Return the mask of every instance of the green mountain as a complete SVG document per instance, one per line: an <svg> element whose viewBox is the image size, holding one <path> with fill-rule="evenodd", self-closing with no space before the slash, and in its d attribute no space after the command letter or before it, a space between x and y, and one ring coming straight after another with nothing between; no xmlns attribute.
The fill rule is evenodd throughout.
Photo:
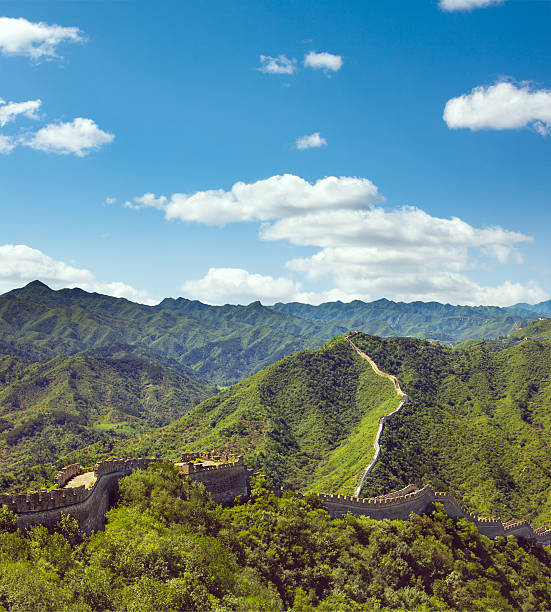
<svg viewBox="0 0 551 612"><path fill-rule="evenodd" d="M116 359L98 357L83 353L70 356L60 356L45 362L30 363L12 356L0 356L0 470L4 473L22 470L26 467L55 461L61 456L104 439L124 439L146 430L163 426L183 415L191 408L215 392L214 388L199 381L194 375L145 360L127 351Z"/></svg>
<svg viewBox="0 0 551 612"><path fill-rule="evenodd" d="M370 303L355 301L348 304L337 302L313 306L295 303L264 307L258 302L243 306L211 306L195 301L168 298L155 306L148 306L121 299L75 289L52 290L37 280L25 287L0 295L0 353L13 355L29 360L44 360L92 349L105 349L110 346L131 345L145 351L149 358L165 364L174 362L192 369L199 377L211 383L226 386L253 374L269 364L299 350L317 348L333 337L355 329L382 336L415 336L455 344L467 339L504 336L538 317L536 313L517 308L473 307L416 302L408 304L380 300Z"/></svg>
<svg viewBox="0 0 551 612"><path fill-rule="evenodd" d="M551 519L551 413L549 409L551 398L551 340L530 340L497 346L480 343L467 348L452 349L420 340L395 338L383 339L361 334L353 339L358 346L372 357L382 369L397 376L410 401L385 427L381 440L382 453L379 461L366 480L363 495L373 495L411 483L432 483L437 489L453 491L465 504L480 513L505 517L522 516L540 524ZM524 338L530 330L519 332Z"/></svg>
<svg viewBox="0 0 551 612"><path fill-rule="evenodd" d="M274 310L302 318L313 323L339 326L349 330L359 330L369 334L380 336L404 336L438 340L446 343L455 344L471 338L492 338L508 334L525 325L537 316L534 312L519 307L511 308L502 308L491 306L456 306L434 302L421 302L403 303L382 299L369 303L357 300L348 303L330 302L315 306L298 303L278 303L273 306Z"/></svg>
<svg viewBox="0 0 551 612"><path fill-rule="evenodd" d="M481 515L499 515L506 519L523 516L538 524L551 520L551 411L551 341L528 340L490 349L483 342L467 348L454 349L422 340L402 338L381 338L360 334L353 339L385 371L396 375L410 402L386 424L381 438L382 456L365 482L363 494L371 497L414 483L421 486L430 482L437 490L452 491L464 504ZM155 435L147 434L123 443L119 452L174 457L182 450L230 449L244 454L250 465L273 479L275 483L302 489L330 492L351 492L360 472L370 461L378 417L393 410L398 400L390 382L375 375L367 362L359 357L342 337L331 342L318 351L299 352L207 400Z"/></svg>
<svg viewBox="0 0 551 612"><path fill-rule="evenodd" d="M157 432L143 435L114 449L125 454L152 456L176 456L183 450L223 449L244 454L248 465L268 475L276 484L317 491L352 493L363 469L369 462L374 452L372 444L380 417L393 411L400 401L391 382L375 374L369 364L355 353L343 338L338 338L317 351L303 351L287 357L200 404L179 420Z"/></svg>
<svg viewBox="0 0 551 612"><path fill-rule="evenodd" d="M144 349L153 360L175 361L192 369L199 377L216 384L227 385L250 375L269 364L300 349L320 346L330 335L344 331L333 327L323 328L319 325L263 307L259 302L244 306L213 307L183 299L167 299L156 306L146 306L121 299L74 289L52 290L36 280L25 287L0 296L0 353L15 355L28 360L45 360L60 355L69 355L89 349L103 349L107 346L131 345Z"/></svg>

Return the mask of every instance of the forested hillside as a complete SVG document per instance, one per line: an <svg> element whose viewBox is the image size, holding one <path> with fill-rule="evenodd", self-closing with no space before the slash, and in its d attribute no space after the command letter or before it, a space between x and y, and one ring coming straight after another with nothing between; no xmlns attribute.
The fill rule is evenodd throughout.
<svg viewBox="0 0 551 612"><path fill-rule="evenodd" d="M191 368L201 379L223 386L235 383L282 358L299 350L319 347L326 341L351 329L357 329L382 336L413 336L436 339L453 344L472 338L495 337L508 334L536 318L536 314L527 310L490 307L470 307L416 302L408 304L380 300L370 303L357 301L346 304L336 302L314 306L293 303L264 307L258 302L243 306L211 306L195 301L168 298L155 306L148 306L113 297L72 289L54 291L36 280L25 287L0 296L0 352L30 360L45 360L82 351L120 345L131 345L146 351L150 358L168 365L172 361Z"/></svg>
<svg viewBox="0 0 551 612"><path fill-rule="evenodd" d="M214 393L215 389L187 373L136 357L131 352L116 359L80 354L67 357L61 356L45 362L29 363L12 356L0 356L0 469L5 480L9 473L26 467L55 461L61 456L104 439L124 439L149 429L165 425L175 420L201 401Z"/></svg>
<svg viewBox="0 0 551 612"><path fill-rule="evenodd" d="M464 349L452 349L414 339L383 339L361 334L353 339L360 348L372 356L382 369L396 375L410 399L399 415L388 423L381 439L382 452L380 461L366 481L364 495L376 494L412 482L419 484L431 482L438 489L452 491L465 503L482 514L499 515L503 517L523 516L540 524L551 519L551 449L549 442L551 431L551 342L529 340L498 350L483 343Z"/></svg>
<svg viewBox="0 0 551 612"><path fill-rule="evenodd" d="M156 306L147 306L103 295L87 293L79 289L52 290L38 281L0 296L0 352L31 360L42 360L87 350L123 344L136 346L148 352L150 358L159 361L172 360L191 368L201 379L221 385L231 384L300 349L320 346L325 341L316 334L322 334L324 339L343 331L328 328L265 308L259 302L244 306L212 307L182 299L167 299Z"/></svg>
<svg viewBox="0 0 551 612"><path fill-rule="evenodd" d="M222 449L244 454L248 465L269 475L275 484L311 490L352 493L362 470L369 462L374 452L372 444L379 417L396 409L399 399L391 382L376 375L368 363L357 355L343 338L338 338L317 351L303 351L288 357L202 403L176 422L160 431L142 436L121 446L121 452L147 456L177 456L177 451L190 450Z"/></svg>
<svg viewBox="0 0 551 612"><path fill-rule="evenodd" d="M523 517L540 524L551 519L551 449L549 442L551 431L551 369L551 341L525 341L498 351L479 344L467 349L453 349L422 340L397 338L384 339L360 334L353 339L384 371L395 374L411 400L385 427L381 440L382 456L366 482L363 494L370 496L385 493L412 483L423 485L430 482L436 489L450 491L472 510L484 515L499 515L505 519ZM206 401L155 437L147 435L123 444L123 452L168 455L186 447L194 449L229 448L245 454L250 464L281 484L309 490L348 492L352 476L368 464L378 417L391 411L397 402L396 395L381 396L382 382L343 339L333 341L320 351L295 354ZM368 420L354 431L349 424L358 422L360 406L371 406ZM372 383L358 403L361 391L357 371Z"/></svg>
<svg viewBox="0 0 551 612"><path fill-rule="evenodd" d="M405 522L352 517L332 520L315 497L301 499L289 491L279 498L270 493L261 479L253 482L251 500L225 509L208 500L202 486L182 479L180 474L168 465L155 465L121 480L119 505L109 512L105 530L86 538L72 519L66 518L51 535L43 526L32 527L25 535L14 533L14 516L4 512L0 514L0 605L9 610L134 610L156 612L160 610L450 610L547 610L551 608L551 557L546 549L510 538L487 539L467 520L452 521L437 508L431 515L415 516Z"/></svg>
<svg viewBox="0 0 551 612"><path fill-rule="evenodd" d="M336 325L349 330L359 330L369 334L380 336L406 336L437 340L441 342L453 344L472 338L492 338L508 334L536 318L538 305L528 308L520 306L508 308L489 306L457 306L432 302L420 302L404 303L381 299L370 303L357 300L348 303L330 302L316 306L298 303L278 303L273 306L274 310L296 316L317 324ZM547 303L542 303L543 313Z"/></svg>

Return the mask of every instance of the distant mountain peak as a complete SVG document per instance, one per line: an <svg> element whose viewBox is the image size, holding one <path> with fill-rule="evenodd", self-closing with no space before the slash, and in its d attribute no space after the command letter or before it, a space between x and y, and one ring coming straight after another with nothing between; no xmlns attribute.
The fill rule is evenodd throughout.
<svg viewBox="0 0 551 612"><path fill-rule="evenodd" d="M23 294L32 293L43 293L41 294L51 293L53 290L48 286L44 283L38 280L34 280L22 288L15 290L19 293L25 293Z"/></svg>

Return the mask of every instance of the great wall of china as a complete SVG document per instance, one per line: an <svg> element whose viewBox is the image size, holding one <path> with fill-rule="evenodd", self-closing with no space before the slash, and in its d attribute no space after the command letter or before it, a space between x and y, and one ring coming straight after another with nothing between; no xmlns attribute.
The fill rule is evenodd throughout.
<svg viewBox="0 0 551 612"><path fill-rule="evenodd" d="M0 506L5 505L17 515L17 526L22 530L38 523L52 528L64 513L76 518L84 532L89 534L102 528L105 521L105 515L114 500L119 479L139 469L146 469L151 463L168 460L152 458L112 458L96 463L92 473L85 470L78 464L72 464L62 469L55 478L57 489L17 494L0 494ZM429 484L420 489L411 484L405 489L373 498L364 498L335 494L316 494L332 517L338 518L350 513L356 516L367 516L377 520L388 519L407 520L411 514L423 514L435 503L441 503L449 517L464 518L474 523L479 531L490 538L511 536L520 537L544 545L551 545L551 529L544 527L534 529L525 521L510 521L505 523L495 518L481 518L464 509L453 495L447 492L435 492ZM250 473L240 457L225 453L192 452L182 454L180 462L174 464L181 473L194 481L203 483L213 499L219 503L226 503L240 496L246 497L248 493L248 481ZM367 359L376 373L392 380L401 400L398 408L381 419L375 442L375 456L362 474L361 484L377 460L380 452L379 440L384 422L399 411L408 399L394 376L381 372L373 361L352 343L349 336L348 341L361 357ZM77 484L83 474L92 476L88 480L90 487Z"/></svg>
<svg viewBox="0 0 551 612"><path fill-rule="evenodd" d="M379 420L378 428L373 442L374 450L375 451L372 459L368 465L363 471L359 479L354 493L357 498L360 495L365 479L373 469L378 460L381 451L379 442L385 422L401 410L404 405L408 402L408 397L402 390L396 376L381 371L372 358L362 351L350 339L360 332L353 332L345 338L359 356L368 361L373 370L377 375L390 380L393 384L397 394L400 398L399 404L395 410L386 415L382 416Z"/></svg>

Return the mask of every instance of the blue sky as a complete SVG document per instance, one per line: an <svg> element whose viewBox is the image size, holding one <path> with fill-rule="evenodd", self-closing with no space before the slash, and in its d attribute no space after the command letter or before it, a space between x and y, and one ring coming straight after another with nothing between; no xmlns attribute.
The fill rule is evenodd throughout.
<svg viewBox="0 0 551 612"><path fill-rule="evenodd" d="M213 303L371 299L432 300L455 303L506 305L521 301L535 302L550 298L551 88L551 2L524 0L365 0L358 2L20 2L0 2L0 204L0 292L39 278L53 287L78 286L153 304L164 296L183 296Z"/></svg>

